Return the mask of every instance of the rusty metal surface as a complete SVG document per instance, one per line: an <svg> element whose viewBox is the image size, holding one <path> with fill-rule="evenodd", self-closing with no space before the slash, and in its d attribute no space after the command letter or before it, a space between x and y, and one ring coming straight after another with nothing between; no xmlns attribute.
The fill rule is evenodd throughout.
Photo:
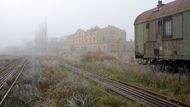
<svg viewBox="0 0 190 107"><path fill-rule="evenodd" d="M13 88L13 87L16 83L19 78L24 70L26 63L27 65L27 60L22 58L18 58L20 59L17 59L12 62L11 61L12 65L11 66L7 66L9 67L4 71L6 72L1 72L1 74L4 74L0 76L1 77L0 80L0 89L2 92L1 95L0 103L0 107L2 106L5 100ZM5 87L6 82L8 81L12 81L13 79L13 81L10 85L9 87ZM2 91L2 90L6 91L5 92L5 93Z"/></svg>
<svg viewBox="0 0 190 107"><path fill-rule="evenodd" d="M126 83L119 81L107 78L104 77L96 74L91 73L88 71L84 71L86 70L81 69L69 64L64 64L63 66L73 72L86 78L104 86L121 95L136 102L141 106L150 107L189 107L190 105L184 103L168 97L164 96L148 90L146 90L142 88L135 86L131 84Z"/></svg>
<svg viewBox="0 0 190 107"><path fill-rule="evenodd" d="M145 12L140 15L136 18L135 23L136 24L144 22L151 20L153 20L160 17L174 14L178 12L184 11L189 9L190 11L190 0L176 0L174 1L164 5L159 8L157 7L148 11Z"/></svg>

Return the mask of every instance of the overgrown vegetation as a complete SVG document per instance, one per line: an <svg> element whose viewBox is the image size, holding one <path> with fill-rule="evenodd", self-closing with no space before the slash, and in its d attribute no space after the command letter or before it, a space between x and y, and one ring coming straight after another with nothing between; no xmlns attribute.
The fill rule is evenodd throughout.
<svg viewBox="0 0 190 107"><path fill-rule="evenodd" d="M60 60L53 57L45 57L41 58L37 58L31 59L31 63L27 66L25 71L15 87L11 92L9 96L5 102L3 107L15 107L15 105L19 107L124 107L128 107L139 106L132 102L118 95L106 88L88 80L84 79L84 78L74 74L63 66L66 60ZM129 83L163 94L188 103L190 102L190 78L184 75L174 74L170 74L168 73L155 71L154 69L149 66L145 66L132 64L131 65L123 63L123 62L111 55L106 54L102 53L97 54L95 53L89 53L77 62L69 62L76 66L87 71L99 74L107 78L116 79L125 82Z"/></svg>
<svg viewBox="0 0 190 107"><path fill-rule="evenodd" d="M85 60L86 56L84 56L81 60L74 63L74 65L90 72L96 73L105 77L114 79L133 84L150 90L155 91L164 95L166 95L184 102L189 103L190 101L190 78L184 75L176 74L171 74L169 73L156 71L156 70L149 66L138 65L130 64L132 65L127 65L123 63L118 60L107 60L106 58L100 57L103 59L94 61L89 60ZM98 53L97 56L95 57L98 57Z"/></svg>
<svg viewBox="0 0 190 107"><path fill-rule="evenodd" d="M107 91L104 87L91 83L84 79L79 76L76 75L66 69L59 66L53 69L56 70L57 74L55 74L49 73L52 71L44 71L43 74L45 73L46 81L45 80L47 86L47 83L52 83L53 84L49 84L46 88L49 87L48 90L44 90L44 87L40 87L43 89L42 92L43 94L45 91L44 98L50 102L50 105L54 107L63 107L61 106L68 107L120 107L135 106L137 105L133 103L129 101L128 101L122 97L115 94L111 94L107 92ZM57 81L53 81L55 80L59 80L59 82ZM52 75L51 76L51 77L48 76ZM58 78L61 77L63 78ZM39 85L42 86L44 85Z"/></svg>
<svg viewBox="0 0 190 107"><path fill-rule="evenodd" d="M135 103L131 102L107 89L99 85L89 81L83 78L78 75L73 74L73 73L65 68L53 58L48 58L44 57L46 58L37 58L32 60L32 63L29 64L26 69L19 81L15 87L15 90L12 90L12 91L7 99L4 104L3 107L128 107L134 107L138 106Z"/></svg>
<svg viewBox="0 0 190 107"><path fill-rule="evenodd" d="M85 62L88 62L91 61L89 62L94 61L98 61L111 60L117 60L117 58L110 54L105 53L100 51L96 52L89 52L85 54L81 57L81 60Z"/></svg>

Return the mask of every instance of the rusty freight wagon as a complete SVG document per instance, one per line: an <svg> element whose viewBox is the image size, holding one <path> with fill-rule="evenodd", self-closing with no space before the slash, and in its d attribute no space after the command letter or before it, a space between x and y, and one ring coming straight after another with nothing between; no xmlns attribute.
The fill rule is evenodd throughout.
<svg viewBox="0 0 190 107"><path fill-rule="evenodd" d="M139 15L136 19L134 24L135 26L135 54L136 58L145 59L143 60L150 61L154 61L174 63L176 65L185 66L189 66L190 60L190 0L176 0L167 4L163 4L162 1L159 0L157 7L153 9L147 11Z"/></svg>

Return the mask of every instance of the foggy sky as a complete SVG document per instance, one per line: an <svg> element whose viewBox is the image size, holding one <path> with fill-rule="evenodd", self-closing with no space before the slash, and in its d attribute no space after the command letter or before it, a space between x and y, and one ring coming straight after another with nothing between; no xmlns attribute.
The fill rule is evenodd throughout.
<svg viewBox="0 0 190 107"><path fill-rule="evenodd" d="M58 37L74 33L79 27L85 30L95 26L104 27L108 25L114 25L126 31L128 40L134 39L134 29L133 24L136 17L137 16L144 11L152 8L157 5L158 0L0 0L0 48L11 45L22 45L23 40L30 40L34 39L34 35L40 24L47 22L48 28L48 33L49 37ZM174 0L163 0L164 3L166 3Z"/></svg>

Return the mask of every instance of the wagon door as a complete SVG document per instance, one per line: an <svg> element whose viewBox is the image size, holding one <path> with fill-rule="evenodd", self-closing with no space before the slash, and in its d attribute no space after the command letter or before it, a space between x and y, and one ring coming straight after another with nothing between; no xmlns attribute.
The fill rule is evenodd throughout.
<svg viewBox="0 0 190 107"><path fill-rule="evenodd" d="M157 24L156 27L156 45L154 51L154 52L156 56L162 55L163 47L162 48L162 43L163 29L163 21L164 20L160 19L155 23Z"/></svg>
<svg viewBox="0 0 190 107"><path fill-rule="evenodd" d="M149 57L154 58L158 58L159 54L159 50L158 43L159 43L158 38L160 36L156 35L159 33L157 33L158 29L157 25L157 21L152 21L147 24L149 25L147 29L148 34L147 32L148 36L146 46L146 55Z"/></svg>
<svg viewBox="0 0 190 107"><path fill-rule="evenodd" d="M144 55L144 37L143 28L143 24L138 24L140 25L136 25L135 28L135 50L136 58L142 58Z"/></svg>

